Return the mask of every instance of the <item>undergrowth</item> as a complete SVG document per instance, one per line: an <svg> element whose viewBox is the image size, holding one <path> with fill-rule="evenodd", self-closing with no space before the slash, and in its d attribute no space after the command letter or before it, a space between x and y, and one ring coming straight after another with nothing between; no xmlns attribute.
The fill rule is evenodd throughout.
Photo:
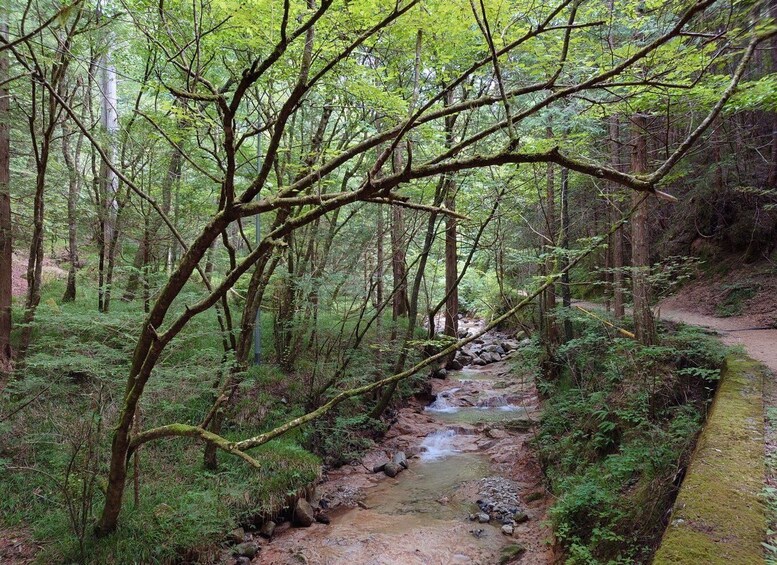
<svg viewBox="0 0 777 565"><path fill-rule="evenodd" d="M540 381L538 385L548 398L536 441L539 454L550 488L557 498L549 513L557 541L565 551L568 564L610 564L647 563L662 533L667 513L674 499L719 376L724 356L724 349L716 340L690 327L663 329L659 346L643 347L629 339L618 337L601 324L588 318L575 317L574 321L578 337L560 347L557 358L565 363L561 378L554 382Z"/></svg>

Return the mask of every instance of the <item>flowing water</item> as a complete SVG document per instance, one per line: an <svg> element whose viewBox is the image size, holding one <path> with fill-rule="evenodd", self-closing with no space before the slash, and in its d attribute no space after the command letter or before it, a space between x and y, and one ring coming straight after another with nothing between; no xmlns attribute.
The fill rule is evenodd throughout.
<svg viewBox="0 0 777 565"><path fill-rule="evenodd" d="M469 517L479 511L476 503L479 486L485 477L503 476L513 480L532 493L542 481L530 450L524 444L526 429L537 416L538 404L533 385L515 378L508 363L500 362L482 367L450 372L447 380L432 382L437 398L427 406L410 406L402 410L381 446L361 463L331 472L329 479L317 489L327 501L343 501L337 509L330 511L331 524L302 529L283 528L272 542L263 546L258 562L277 565L296 563L323 565L490 564L498 563L500 551L506 545L520 543L528 548L522 563L550 563L552 558L545 542L547 532L541 524L547 504L545 499L524 507L533 519L517 528L513 537L502 534L501 523L480 524ZM397 450L410 453L409 468L393 479L368 472L374 464Z"/></svg>

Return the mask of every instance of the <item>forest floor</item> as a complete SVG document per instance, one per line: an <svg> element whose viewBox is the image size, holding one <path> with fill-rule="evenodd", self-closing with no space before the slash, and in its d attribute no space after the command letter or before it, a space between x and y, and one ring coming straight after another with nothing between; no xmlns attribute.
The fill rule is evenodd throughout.
<svg viewBox="0 0 777 565"><path fill-rule="evenodd" d="M544 488L541 470L528 443L533 423L538 419L539 402L533 382L510 359L480 367L468 367L459 371L449 371L446 379L432 379L433 403L414 400L398 412L383 441L359 462L331 471L317 490L318 505L337 508L328 512L332 524L297 529L284 526L269 543L265 541L256 562L271 565L306 563L327 564L348 563L368 565L399 564L490 564L512 562L508 554L522 555L522 563L544 564L553 562L550 531L544 521L551 501ZM409 455L409 468L394 478L371 472L374 464L401 450ZM487 509L489 501L508 506L511 515L526 514L515 526L502 526L511 519L500 519ZM492 519L482 524L477 518L486 508ZM486 336L486 344L499 342L498 336Z"/></svg>

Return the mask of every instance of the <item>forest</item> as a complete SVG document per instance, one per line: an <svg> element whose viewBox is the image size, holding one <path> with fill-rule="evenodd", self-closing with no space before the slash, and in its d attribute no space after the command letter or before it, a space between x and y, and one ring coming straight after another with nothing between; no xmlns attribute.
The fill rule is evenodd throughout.
<svg viewBox="0 0 777 565"><path fill-rule="evenodd" d="M768 369L777 370L777 0L176 0L5 0L0 8L0 563L381 563L558 563L581 564L707 563L692 541L675 543L671 534L687 526L716 539L720 563L777 562L777 394ZM698 478L720 418L745 435L721 450L741 461L705 487L722 531L701 515L684 519L684 485ZM758 376L754 416L728 394L736 369ZM755 491L754 516L735 513L746 485ZM662 557L679 546L689 560Z"/></svg>

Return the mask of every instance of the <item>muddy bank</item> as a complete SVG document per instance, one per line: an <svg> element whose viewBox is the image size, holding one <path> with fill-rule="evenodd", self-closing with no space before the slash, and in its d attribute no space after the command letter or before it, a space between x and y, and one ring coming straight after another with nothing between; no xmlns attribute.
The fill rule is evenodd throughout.
<svg viewBox="0 0 777 565"><path fill-rule="evenodd" d="M295 563L336 564L448 564L452 563L491 564L507 561L506 553L521 554L524 563L551 563L553 555L547 543L551 532L542 525L550 501L543 488L540 469L528 445L533 422L538 416L539 405L533 381L519 377L522 371L511 371L511 354L505 351L505 360L448 372L446 379L432 379L433 403L414 401L400 411L383 441L361 461L327 473L312 502L326 512L331 524L314 523L309 528L292 528L289 523L279 527L271 541L260 540L261 550L253 562L279 565ZM408 455L408 469L393 478L372 469L400 450ZM484 343L472 344L467 351L474 359L478 350L501 344L505 337L496 333L485 336Z"/></svg>

